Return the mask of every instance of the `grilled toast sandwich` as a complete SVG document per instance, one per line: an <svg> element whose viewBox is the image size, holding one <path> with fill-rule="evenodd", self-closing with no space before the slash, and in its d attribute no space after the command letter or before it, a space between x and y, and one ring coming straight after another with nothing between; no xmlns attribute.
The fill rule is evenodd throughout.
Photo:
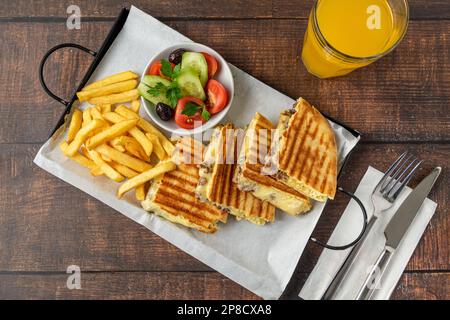
<svg viewBox="0 0 450 320"><path fill-rule="evenodd" d="M270 169L266 165L266 159L270 154L270 149L272 137L276 138L276 133L274 125L270 121L260 114L256 113L247 130L244 139L239 158L239 166L235 173L234 182L238 184L239 189L250 192L256 197L264 201L268 201L276 207L292 215L297 215L308 211L311 207L311 203L308 197L274 178L270 174Z"/></svg>
<svg viewBox="0 0 450 320"><path fill-rule="evenodd" d="M275 207L267 201L263 201L257 198L250 193L239 189L237 184L233 182L234 175L238 166L237 162L238 152L242 140L243 134L243 130L236 130L232 124L228 124L224 126L220 126L215 129L205 153L204 160L199 169L200 180L196 190L197 195L203 200L213 203L222 209L234 215L239 219L245 219L253 223L261 225L266 223L274 221L275 213Z"/></svg>
<svg viewBox="0 0 450 320"><path fill-rule="evenodd" d="M271 144L277 159L272 158L272 165L276 166L278 170L273 177L310 198L323 202L329 199L334 199L337 183L337 152L335 136L326 118L303 98L299 98L294 108L283 112L280 116L278 125L279 133L279 140Z"/></svg>
<svg viewBox="0 0 450 320"><path fill-rule="evenodd" d="M210 203L201 200L196 197L195 190L200 178L197 165L201 162L204 145L193 139L185 137L179 141L175 147L175 151L172 157L177 164L177 169L167 173L152 181L145 200L141 203L143 208L165 218L170 221L176 223L207 233L214 233L218 228L218 222L226 222L227 218L227 213Z"/></svg>

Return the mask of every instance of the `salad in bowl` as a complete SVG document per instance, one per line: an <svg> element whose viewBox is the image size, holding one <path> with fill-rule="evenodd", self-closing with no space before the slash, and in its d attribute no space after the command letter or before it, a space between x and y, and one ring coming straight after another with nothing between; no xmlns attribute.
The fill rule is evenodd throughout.
<svg viewBox="0 0 450 320"><path fill-rule="evenodd" d="M203 45L195 43L183 43L165 49L154 56L148 64L138 87L138 91L143 101L145 109L153 121L163 128L175 134L185 135L203 131L216 125L225 115L230 108L234 92L234 86L233 77L227 63L217 52Z"/></svg>

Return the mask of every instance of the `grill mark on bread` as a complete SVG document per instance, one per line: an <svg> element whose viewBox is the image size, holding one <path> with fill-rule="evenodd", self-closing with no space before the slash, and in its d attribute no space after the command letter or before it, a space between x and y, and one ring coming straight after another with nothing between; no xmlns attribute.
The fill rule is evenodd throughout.
<svg viewBox="0 0 450 320"><path fill-rule="evenodd" d="M294 122L294 126L288 128L288 134L287 139L292 141L290 144L288 140L288 143L285 152L284 151L283 156L286 160L281 164L280 169L285 171L289 173L291 172L291 162L295 163L298 159L301 154L301 149L305 141L304 137L308 129L309 131L310 122L305 126L301 126L301 122L308 121L307 113L303 112L298 122ZM295 152L296 149L299 152ZM296 115L292 116L295 117Z"/></svg>
<svg viewBox="0 0 450 320"><path fill-rule="evenodd" d="M283 142L284 144L284 149L286 150L290 150L292 144L295 142L294 139L289 139L289 138L293 133L295 126L299 126L295 122L293 126L290 131L288 127L287 131L286 129L283 134L284 136L280 143ZM286 162L289 160L287 156L287 152L282 154L279 160L280 164L280 168L286 166ZM287 123L289 123L291 119L289 119Z"/></svg>
<svg viewBox="0 0 450 320"><path fill-rule="evenodd" d="M305 188L310 190L314 197L314 193L321 201L320 194L321 194L333 199L336 191L337 152L335 138L334 134L328 122L319 111L312 106L305 100L300 98L297 103L296 108L297 112L289 120L289 125L280 142L280 161L277 168L282 172L285 172L292 178L303 184ZM310 126L314 126L313 131ZM295 185L293 180L293 184L289 183L291 185Z"/></svg>
<svg viewBox="0 0 450 320"><path fill-rule="evenodd" d="M321 186L320 184L320 189L326 191L323 189L325 189L328 183L328 179L326 175L323 180ZM330 168L330 162L328 162L327 169L328 172Z"/></svg>
<svg viewBox="0 0 450 320"><path fill-rule="evenodd" d="M175 222L204 232L210 233L215 232L217 228L216 224L219 221L226 222L227 213L221 210L212 204L199 200L196 196L195 192L199 177L197 166L192 164L179 164L176 169L163 175L161 178L152 181L158 185L153 185L152 200L153 204L158 206L159 210L154 210L154 212L170 220L176 217L184 218ZM176 148L184 148L180 145L194 145L187 141L180 141L177 143ZM189 157L193 149L187 148L183 151Z"/></svg>
<svg viewBox="0 0 450 320"><path fill-rule="evenodd" d="M236 163L230 164L215 164L214 166L213 177L211 183L211 194L207 199L222 207L231 207L245 212L246 218L257 218L266 217L268 220L272 221L275 213L275 208L270 204L264 207L261 205L262 201L256 198L248 192L240 190L237 185L233 180L235 174L238 167ZM227 129L233 129L233 125L226 125L220 129L219 141L215 147L219 149L215 151L223 152L223 159L226 160L227 151L237 160L238 150L236 141L237 136L233 135L233 143L229 142L228 146L231 150L227 150L225 137ZM216 157L216 161L221 157ZM210 147L214 147L212 144Z"/></svg>
<svg viewBox="0 0 450 320"><path fill-rule="evenodd" d="M317 187L319 183L319 181L318 181L320 176L318 171L317 168L322 168L324 165L325 160L327 155L326 148L322 152L322 153L317 155L317 157L314 162L313 166L314 170L314 180L310 181L311 175L310 176L307 180L307 184L309 184L315 187ZM321 142L323 139L324 133L323 135L322 133L320 140ZM322 188L318 187L317 189L321 192ZM320 158L319 160L319 156L320 154Z"/></svg>
<svg viewBox="0 0 450 320"><path fill-rule="evenodd" d="M205 219L205 218L197 216L192 214L188 211L182 211L178 208L172 206L168 206L161 204L161 208L162 208L169 213L174 216L180 216L184 218L193 224L204 227L204 228L209 229L213 226L214 222L214 220Z"/></svg>
<svg viewBox="0 0 450 320"><path fill-rule="evenodd" d="M320 148L313 148L309 147L308 152L304 157L302 165L304 167L298 168L301 170L297 170L300 172L300 177L307 182L309 179L313 171L317 170L317 167L314 166L314 163L317 159L319 155L318 154ZM313 141L316 136L319 129L319 125L316 125L312 135L310 135L311 140ZM312 163L308 167L308 160L311 160L309 159L313 159ZM309 156L311 152L312 152L311 156Z"/></svg>
<svg viewBox="0 0 450 320"><path fill-rule="evenodd" d="M253 129L255 128L267 130L267 140L272 140L272 132L275 128L272 123L268 120L264 122L264 127L257 122L261 120L261 116L257 116L252 121L248 130L252 130L246 133L247 148L244 153L245 155L245 162L242 166L242 171L237 175L254 184L257 191L258 185L271 188L275 193L283 193L286 195L280 195L292 197L302 203L302 207L306 209L312 207L309 198L275 178L266 174L262 174L262 171L265 167L265 162L263 165L261 162L255 163L250 163L249 159L254 158L255 153L259 153L261 146L261 139L262 133L258 130ZM272 201L268 200L262 204L261 210L266 211L266 206ZM305 212L303 211L299 211L298 213ZM266 151L270 152L270 148ZM275 204L275 198L273 200Z"/></svg>
<svg viewBox="0 0 450 320"><path fill-rule="evenodd" d="M182 176L179 176L175 174L166 173L165 176L164 182L167 183L172 179L175 181L183 180L182 181L183 183L187 185L192 186L194 190L197 184L197 181L190 180L186 179Z"/></svg>
<svg viewBox="0 0 450 320"><path fill-rule="evenodd" d="M168 208L171 208L174 214L177 215L180 213L184 213L206 221L213 222L221 217L222 213L217 213L206 206L192 195L189 197L182 197L178 196L176 192L169 192L172 190L160 190L156 195L155 199L155 203ZM185 201L193 201L188 203ZM195 208L197 210L191 210Z"/></svg>
<svg viewBox="0 0 450 320"><path fill-rule="evenodd" d="M200 142L191 138L184 137L177 143L176 148L179 150L181 161L187 164L198 164L202 162L205 149L204 145Z"/></svg>
<svg viewBox="0 0 450 320"><path fill-rule="evenodd" d="M295 171L296 163L298 163L300 157L302 157L302 153L303 147L306 141L307 134L311 126L312 122L306 115L306 112L304 112L301 119L308 118L304 121L308 121L307 122L306 126L302 126L299 131L298 128L294 131L300 132L297 137L293 137L290 139L296 141L294 148L286 150L285 157L290 158L290 160L285 168L280 168L285 171L290 175L297 178L299 175ZM296 156L292 157L292 155L293 154Z"/></svg>

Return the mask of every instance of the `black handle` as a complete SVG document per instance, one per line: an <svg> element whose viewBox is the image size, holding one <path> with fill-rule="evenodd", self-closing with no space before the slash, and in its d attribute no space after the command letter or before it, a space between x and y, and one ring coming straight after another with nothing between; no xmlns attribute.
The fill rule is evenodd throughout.
<svg viewBox="0 0 450 320"><path fill-rule="evenodd" d="M67 107L67 106L71 103L57 96L52 92L50 91L45 83L44 79L43 70L46 62L50 55L54 52L62 48L65 48L70 47L79 49L90 54L95 57L97 54L96 52L89 49L83 46L77 44L71 43L64 43L56 46L52 48L45 54L40 63L39 70L39 77L40 83L45 92L51 97L57 101L61 103Z"/></svg>
<svg viewBox="0 0 450 320"><path fill-rule="evenodd" d="M362 230L361 231L357 238L348 244L341 246L337 246L329 245L318 240L312 237L309 239L313 242L319 245L328 249L335 250L344 250L349 248L353 246L359 242L363 236L367 227L367 222L368 218L366 210L364 206L358 197L357 197L352 193L343 189L342 187L338 187L337 190L347 195L357 202L362 212L364 218Z"/></svg>

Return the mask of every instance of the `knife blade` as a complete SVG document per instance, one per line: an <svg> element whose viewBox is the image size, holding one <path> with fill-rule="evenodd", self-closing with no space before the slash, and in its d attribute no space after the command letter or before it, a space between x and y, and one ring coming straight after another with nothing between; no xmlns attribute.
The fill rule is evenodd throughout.
<svg viewBox="0 0 450 320"><path fill-rule="evenodd" d="M434 184L439 176L441 171L441 167L435 167L428 176L424 178L402 203L392 217L384 231L384 234L386 239L385 248L377 260L374 267L371 271L363 286L357 296L357 300L364 300L371 299L390 261L391 256L399 245L405 234L411 225L418 212L431 190ZM378 268L378 271L376 283L369 286L368 283L375 273Z"/></svg>
<svg viewBox="0 0 450 320"><path fill-rule="evenodd" d="M386 239L386 246L396 249L414 219L420 208L430 192L441 171L441 167L436 167L428 176L424 178L408 196L400 206L386 227L384 232Z"/></svg>

